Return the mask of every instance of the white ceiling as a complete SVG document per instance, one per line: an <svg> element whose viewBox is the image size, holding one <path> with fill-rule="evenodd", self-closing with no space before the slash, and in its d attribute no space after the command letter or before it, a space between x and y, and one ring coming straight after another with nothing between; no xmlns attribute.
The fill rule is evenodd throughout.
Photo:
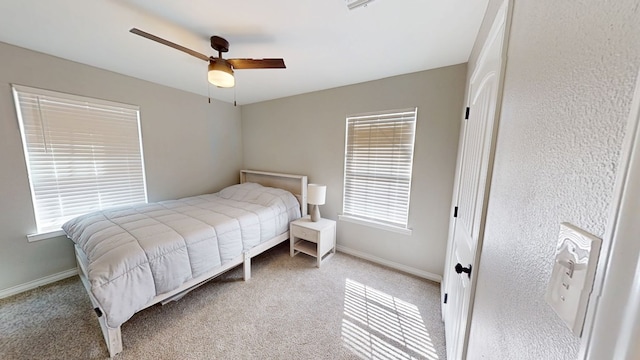
<svg viewBox="0 0 640 360"><path fill-rule="evenodd" d="M488 0L376 0L365 6L349 11L344 0L90 0L0 0L0 41L206 96L233 103L235 93L238 104L246 104L456 64L467 61L485 11ZM288 69L236 70L236 89L221 89L208 85L206 78L207 63L189 55L130 33L132 26L207 55L217 56L209 44L210 35L220 35L230 41L230 49L224 58L284 58Z"/></svg>

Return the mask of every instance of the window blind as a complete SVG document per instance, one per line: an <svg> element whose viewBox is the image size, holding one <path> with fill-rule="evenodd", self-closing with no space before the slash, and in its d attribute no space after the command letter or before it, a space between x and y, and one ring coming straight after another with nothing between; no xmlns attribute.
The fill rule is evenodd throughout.
<svg viewBox="0 0 640 360"><path fill-rule="evenodd" d="M14 85L13 90L28 171L38 233L58 230L65 221L82 214L111 207L147 201L140 133L138 107Z"/></svg>
<svg viewBox="0 0 640 360"><path fill-rule="evenodd" d="M398 227L407 228L408 217L417 108L347 117L346 125L343 214L352 217Z"/></svg>

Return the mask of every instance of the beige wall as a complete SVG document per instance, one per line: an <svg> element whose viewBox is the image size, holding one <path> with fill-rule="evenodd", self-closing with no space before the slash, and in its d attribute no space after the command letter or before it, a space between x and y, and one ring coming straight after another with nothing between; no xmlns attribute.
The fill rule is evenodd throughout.
<svg viewBox="0 0 640 360"><path fill-rule="evenodd" d="M73 268L75 265L71 241L63 237L28 243L25 236L36 231L26 169L11 90L12 83L137 105L141 107L141 121L148 193L150 202L210 192L238 181L242 158L240 109L228 104L212 100L211 104L203 97L9 45L0 42L0 170L0 287L0 291Z"/></svg>
<svg viewBox="0 0 640 360"><path fill-rule="evenodd" d="M553 264L559 224L567 221L602 238L608 217L618 159L637 73L640 66L640 0L624 0L609 2L587 1L563 2L545 0L541 1L515 1L506 70L504 93L484 242L480 263L468 354L468 359L575 359L580 343L543 300ZM497 9L498 0L492 0L469 65L471 71Z"/></svg>
<svg viewBox="0 0 640 360"><path fill-rule="evenodd" d="M418 107L412 189L410 204L409 226L413 229L413 234L409 236L342 221L338 222L337 241L339 246L357 252L361 255L401 265L423 276L441 276L444 262L460 121L462 113L466 65L453 66L254 104L242 107L242 124L244 164L245 168L307 174L310 182L327 184L327 203L321 207L322 216L336 220L342 209L343 170L344 162L345 120L347 115L376 111Z"/></svg>

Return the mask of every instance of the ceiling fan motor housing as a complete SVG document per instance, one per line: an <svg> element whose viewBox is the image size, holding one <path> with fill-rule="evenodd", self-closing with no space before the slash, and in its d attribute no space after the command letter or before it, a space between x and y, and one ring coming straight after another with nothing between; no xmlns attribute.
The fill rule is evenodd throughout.
<svg viewBox="0 0 640 360"><path fill-rule="evenodd" d="M213 36L210 38L211 46L214 50L215 50L219 52L228 52L229 48L229 42L225 39L221 37L217 36Z"/></svg>

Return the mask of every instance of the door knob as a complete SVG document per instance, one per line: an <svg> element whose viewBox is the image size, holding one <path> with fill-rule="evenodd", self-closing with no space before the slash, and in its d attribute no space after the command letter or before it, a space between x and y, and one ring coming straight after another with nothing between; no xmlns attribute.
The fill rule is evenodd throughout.
<svg viewBox="0 0 640 360"><path fill-rule="evenodd" d="M462 272L467 273L467 274L470 279L472 269L472 265L471 264L467 267L463 267L460 263L457 263L455 267L455 271L459 274L464 273Z"/></svg>

